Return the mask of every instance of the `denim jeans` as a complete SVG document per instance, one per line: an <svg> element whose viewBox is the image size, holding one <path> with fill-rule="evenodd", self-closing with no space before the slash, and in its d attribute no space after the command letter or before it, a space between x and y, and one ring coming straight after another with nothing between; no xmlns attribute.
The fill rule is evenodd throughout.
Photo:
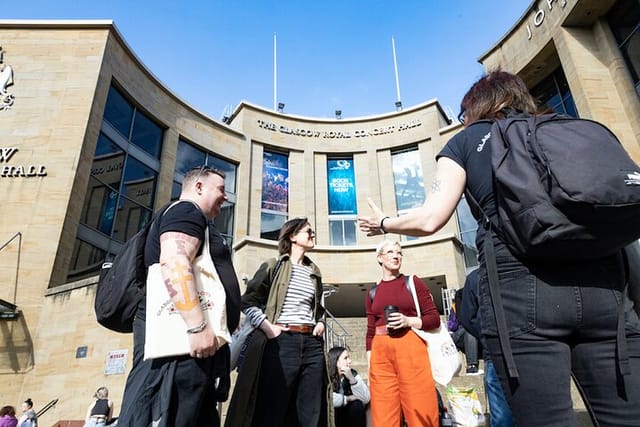
<svg viewBox="0 0 640 427"><path fill-rule="evenodd" d="M558 266L554 269L531 269L519 263L498 262L499 285L512 351L519 374L519 378L509 378L499 342L486 273L482 267L480 271L480 302L483 332L490 353L515 419L519 426L571 427L576 425L570 390L571 373L575 378L578 386L601 426L637 426L640 421L640 321L624 293L624 277L619 262L594 262L578 265ZM624 303L625 329L631 373L622 379L616 358L617 346L618 307Z"/></svg>
<svg viewBox="0 0 640 427"><path fill-rule="evenodd" d="M321 337L291 332L282 332L278 337L268 340L262 358L255 413L253 419L253 426L304 426L315 427L326 420L321 411L327 407L322 403L325 398L325 375L324 345Z"/></svg>
<svg viewBox="0 0 640 427"><path fill-rule="evenodd" d="M485 389L490 409L490 423L491 427L515 427L510 408L507 401L501 384L493 363L490 359L485 359Z"/></svg>

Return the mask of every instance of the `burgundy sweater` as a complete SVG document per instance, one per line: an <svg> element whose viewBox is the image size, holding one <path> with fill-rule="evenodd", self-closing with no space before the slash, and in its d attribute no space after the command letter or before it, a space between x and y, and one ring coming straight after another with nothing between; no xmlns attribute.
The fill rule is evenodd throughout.
<svg viewBox="0 0 640 427"><path fill-rule="evenodd" d="M388 305L393 305L397 306L402 314L409 317L422 317L422 330L431 330L440 326L440 318L439 313L433 302L431 294L427 286L418 277L413 276L415 286L418 300L421 310L420 316L417 314L412 296L406 286L404 276L401 276L393 280L387 281L381 281L378 285L373 302L371 301L369 292L366 293L365 302L367 317L366 350L370 352L372 339L375 335L375 327L381 325L385 325L384 307Z"/></svg>

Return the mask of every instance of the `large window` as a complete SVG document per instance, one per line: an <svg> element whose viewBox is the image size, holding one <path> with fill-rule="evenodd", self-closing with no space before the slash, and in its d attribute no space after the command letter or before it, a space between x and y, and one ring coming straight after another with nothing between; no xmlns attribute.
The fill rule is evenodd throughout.
<svg viewBox="0 0 640 427"><path fill-rule="evenodd" d="M640 96L640 5L638 0L618 0L609 13L608 21L629 70L631 77L636 89L636 93Z"/></svg>
<svg viewBox="0 0 640 427"><path fill-rule="evenodd" d="M417 147L412 147L392 152L391 156L396 200L396 204L399 216L404 215L412 209L422 206L425 200L425 192L423 175L420 161L419 152ZM402 239L409 240L413 240L417 237L406 236Z"/></svg>
<svg viewBox="0 0 640 427"><path fill-rule="evenodd" d="M206 165L212 168L217 169L225 173L225 189L228 200L223 204L221 212L213 221L217 229L227 240L230 246L232 245L235 207L236 201L236 185L237 165L203 150L188 142L181 139L179 140L172 192L172 200L178 199L181 191L184 176L189 170Z"/></svg>
<svg viewBox="0 0 640 427"><path fill-rule="evenodd" d="M131 237L149 221L153 213L163 129L148 116L127 100L121 92L111 86L106 105L101 129L96 146L87 191L84 198L80 223L67 280L75 280L97 274L104 259L118 252L124 242Z"/></svg>
<svg viewBox="0 0 640 427"><path fill-rule="evenodd" d="M566 114L574 117L578 117L578 113L564 73L561 67L560 66L530 91L538 101L549 109L562 114Z"/></svg>
<svg viewBox="0 0 640 427"><path fill-rule="evenodd" d="M327 164L329 221L330 239L330 245L356 245L356 217L357 213L356 196L355 177L352 159L341 158L343 159L328 159Z"/></svg>
<svg viewBox="0 0 640 427"><path fill-rule="evenodd" d="M289 173L288 156L285 154L267 151L263 152L262 188L261 213L261 237L266 239L277 240L280 229L286 221L288 217L288 191Z"/></svg>

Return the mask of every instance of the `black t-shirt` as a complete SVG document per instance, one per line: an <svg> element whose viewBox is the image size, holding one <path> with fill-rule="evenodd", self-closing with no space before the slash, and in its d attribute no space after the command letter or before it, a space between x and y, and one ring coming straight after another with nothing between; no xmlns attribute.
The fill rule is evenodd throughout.
<svg viewBox="0 0 640 427"><path fill-rule="evenodd" d="M209 226L209 233L210 253L215 266L226 292L227 326L232 333L238 325L240 316L240 291L238 282L231 258L231 252L225 238L217 230L210 220L209 222L197 205L191 202L184 201L160 210L158 217L149 232L145 246L145 264L149 266L159 261L160 251L160 235L167 232L180 232L203 240L205 227ZM139 314L145 313L144 301L138 309ZM198 251L197 256L202 252L202 244Z"/></svg>
<svg viewBox="0 0 640 427"><path fill-rule="evenodd" d="M493 191L493 176L491 164L491 148L489 142L491 126L491 122L481 121L473 124L453 137L435 158L446 157L452 159L466 171L466 189L478 203L482 209L493 221L497 222L497 211ZM494 243L496 250L496 256L513 258L505 244L494 236ZM479 224L476 240L476 244L479 252L480 259L483 259L482 243L485 235L485 229ZM477 221L481 217L478 212L474 212L473 204L469 203L472 212Z"/></svg>

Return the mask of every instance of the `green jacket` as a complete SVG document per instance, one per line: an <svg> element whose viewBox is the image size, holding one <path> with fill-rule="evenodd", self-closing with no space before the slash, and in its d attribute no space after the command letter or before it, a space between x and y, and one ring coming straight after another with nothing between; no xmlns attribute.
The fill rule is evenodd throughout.
<svg viewBox="0 0 640 427"><path fill-rule="evenodd" d="M239 371L227 413L225 427L251 427L257 396L262 356L267 339L263 332L258 328L249 337L242 367ZM263 307L268 320L274 324L280 314L284 301L292 269L289 255L285 254L262 263L248 284L245 293L242 297L242 309L254 306ZM325 310L321 303L322 291L322 280L320 271L317 267L309 258L305 256L304 263L312 268L311 278L316 288L316 300L314 311L316 322L323 321ZM334 417L332 399L332 391L327 369L326 378L327 427L334 427ZM274 274L278 261L279 265Z"/></svg>

